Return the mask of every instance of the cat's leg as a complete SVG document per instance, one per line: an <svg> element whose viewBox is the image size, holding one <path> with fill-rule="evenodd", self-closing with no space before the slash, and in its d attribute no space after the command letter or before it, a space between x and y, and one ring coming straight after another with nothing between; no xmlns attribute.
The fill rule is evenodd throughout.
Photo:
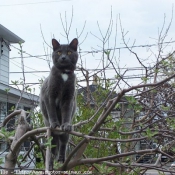
<svg viewBox="0 0 175 175"><path fill-rule="evenodd" d="M52 132L51 133L52 138L53 138L51 143L53 147L53 145L56 147L51 148L51 157L49 161L49 171L52 171L53 170L54 160L55 159L57 160L59 148L59 136L57 135L57 131L56 133ZM52 123L51 125L50 122L52 120L49 120L49 115L48 117L49 112L47 112L47 111L49 107L45 105L44 101L41 101L40 104L41 109L43 116L44 122L46 127L53 127ZM58 113L59 115L58 111L57 111L55 115L57 116ZM59 121L60 123L59 119L58 122L57 126L59 126Z"/></svg>
<svg viewBox="0 0 175 175"><path fill-rule="evenodd" d="M65 133L61 135L59 135L59 154L58 161L64 163L64 162L66 158L66 151L69 138L69 134Z"/></svg>
<svg viewBox="0 0 175 175"><path fill-rule="evenodd" d="M45 124L45 126L49 127L50 126L48 116L47 110L45 105L43 101L40 102L40 107L43 115L43 119Z"/></svg>
<svg viewBox="0 0 175 175"><path fill-rule="evenodd" d="M66 99L68 100L65 100L64 104L63 104L61 109L62 119L61 129L64 131L68 131L69 132L73 130L72 125L72 118L74 110L74 105L75 107L74 102L74 100L70 99Z"/></svg>
<svg viewBox="0 0 175 175"><path fill-rule="evenodd" d="M55 159L57 157L59 149L59 135L55 134L52 132L51 134L53 138L51 144L52 142L52 146L53 146L51 150L53 155L54 155Z"/></svg>
<svg viewBox="0 0 175 175"><path fill-rule="evenodd" d="M58 120L57 111L55 101L50 99L51 100L44 102L48 105L46 105L46 109L48 114L48 118L50 125L51 128L56 128L57 126L60 127L60 122Z"/></svg>

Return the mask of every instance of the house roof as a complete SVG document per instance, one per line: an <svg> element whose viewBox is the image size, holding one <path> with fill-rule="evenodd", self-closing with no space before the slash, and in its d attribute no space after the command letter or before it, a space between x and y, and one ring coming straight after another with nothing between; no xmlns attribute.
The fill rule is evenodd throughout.
<svg viewBox="0 0 175 175"><path fill-rule="evenodd" d="M2 38L6 40L10 43L16 43L23 42L21 43L25 42L25 41L15 34L6 28L2 25L0 23L0 38Z"/></svg>
<svg viewBox="0 0 175 175"><path fill-rule="evenodd" d="M14 97L15 99L19 99L19 98L21 95L20 91L17 89L11 86L1 83L0 84L0 94L4 95L7 94L7 90L9 95ZM22 94L22 98L25 99L29 101L33 101L36 106L39 102L39 96L33 94L27 93L26 92Z"/></svg>

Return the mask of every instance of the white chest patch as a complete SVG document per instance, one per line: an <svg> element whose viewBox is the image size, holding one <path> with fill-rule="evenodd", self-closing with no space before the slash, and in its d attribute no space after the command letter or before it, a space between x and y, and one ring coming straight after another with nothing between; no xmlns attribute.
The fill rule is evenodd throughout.
<svg viewBox="0 0 175 175"><path fill-rule="evenodd" d="M62 75L61 73L62 78L64 81L65 83L67 81L68 77L68 75L63 73Z"/></svg>

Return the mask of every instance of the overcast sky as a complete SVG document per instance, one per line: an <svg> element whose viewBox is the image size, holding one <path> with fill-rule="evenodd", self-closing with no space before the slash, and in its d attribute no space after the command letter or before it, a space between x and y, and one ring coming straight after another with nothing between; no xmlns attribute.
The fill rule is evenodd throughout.
<svg viewBox="0 0 175 175"><path fill-rule="evenodd" d="M97 20L101 31L104 35L108 28L112 12L113 28L109 44L105 46L107 48L113 48L116 34L117 33L116 47L124 47L123 42L121 37L121 33L119 17L120 16L122 26L125 32L129 31L126 36L126 40L129 41L128 45L132 45L135 40L135 46L153 44L157 43L158 33L162 27L164 21L164 17L166 14L164 32L168 26L172 16L172 10L175 0L57 0L54 1L50 0L0 0L0 23L14 33L26 41L23 45L23 50L34 56L39 55L44 55L45 53L43 45L44 41L41 32L40 26L42 27L42 31L46 42L50 45L51 39L53 36L62 43L67 43L67 39L61 35L65 35L60 18L61 15L63 22L65 22L65 11L66 13L68 27L70 23L73 9L73 20L69 36L69 40L71 40L77 36L76 31L80 34L86 21L86 24L83 32L79 39L80 46L82 52L96 50L101 50L102 44L96 37L102 38L101 37L97 23ZM49 70L47 63L48 62L41 60L46 58L42 56L38 58L24 58L26 72L27 71L32 71L37 70L44 71ZM140 66L132 55L126 50L126 49L122 49L120 54L120 67L131 67ZM101 56L98 54L83 54L82 60L84 65L87 69L95 68L98 66ZM47 74L42 73L34 73L29 75L26 74L27 82L31 82L36 83L43 76L47 76ZM20 66L20 59L10 59L10 72L21 71ZM175 40L175 21L173 19L166 41ZM146 59L150 55L149 48L138 48L137 53L142 59ZM10 54L10 58L19 57L17 50L11 47L12 50ZM173 50L175 45L173 43L166 48L165 55ZM18 79L22 74L10 74L11 79ZM113 71L109 72L108 77L114 77ZM116 60L119 56L118 50L115 54ZM157 48L153 46L152 51L156 52ZM87 36L86 40L82 43L86 36ZM19 47L17 44L13 46ZM50 54L50 49L47 50ZM46 50L48 48L45 44ZM116 28L116 23L117 25L117 31Z"/></svg>

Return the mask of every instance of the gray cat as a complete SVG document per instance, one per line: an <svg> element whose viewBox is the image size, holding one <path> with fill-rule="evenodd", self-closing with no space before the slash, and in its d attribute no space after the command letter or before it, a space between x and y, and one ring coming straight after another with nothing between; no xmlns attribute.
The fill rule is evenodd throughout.
<svg viewBox="0 0 175 175"><path fill-rule="evenodd" d="M68 132L72 130L72 124L71 126L73 116L75 112L76 106L76 98L75 85L76 77L73 71L76 69L76 65L78 58L77 48L78 44L78 40L76 38L71 41L71 43L67 45L60 45L56 39L52 39L53 52L52 56L53 62L53 66L51 70L50 74L44 81L41 89L40 98L40 105L44 120L45 126L53 128L60 127L64 131L68 131ZM52 148L52 156L59 161L64 162L65 160L66 149L69 138L69 134L62 132L62 134L53 132L51 134L53 138L52 144L57 146ZM50 170L54 169L53 168L53 158L51 158L50 163Z"/></svg>

